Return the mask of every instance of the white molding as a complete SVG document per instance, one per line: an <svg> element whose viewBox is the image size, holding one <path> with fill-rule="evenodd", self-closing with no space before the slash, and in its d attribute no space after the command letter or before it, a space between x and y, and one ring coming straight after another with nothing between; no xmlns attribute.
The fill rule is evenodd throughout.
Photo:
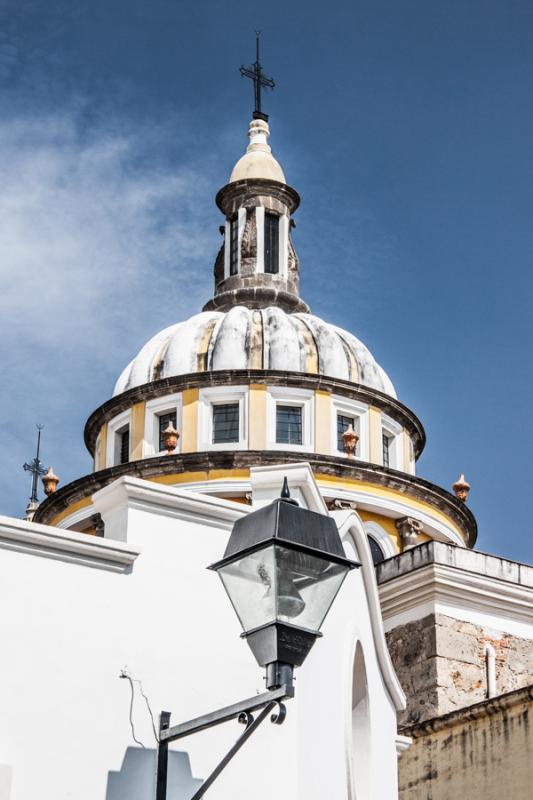
<svg viewBox="0 0 533 800"><path fill-rule="evenodd" d="M413 740L411 737L405 736L398 733L395 740L396 746L396 752L398 756L401 756L403 752L404 752L411 747Z"/></svg>
<svg viewBox="0 0 533 800"><path fill-rule="evenodd" d="M91 503L68 516L62 519L57 525L58 528L63 529L67 529L74 525L87 519L96 513L94 507Z"/></svg>
<svg viewBox="0 0 533 800"><path fill-rule="evenodd" d="M341 539L345 542L350 537L361 565L363 579L367 600L375 649L383 680L390 698L397 711L405 710L406 704L406 699L394 669L386 642L379 594L375 575L375 571L367 535L360 517L353 511L339 511L330 513L337 525Z"/></svg>
<svg viewBox="0 0 533 800"><path fill-rule="evenodd" d="M310 390L285 387L267 387L267 439L266 450L287 450L305 452L312 452L314 448L314 391ZM277 404L302 407L302 445L282 443L276 442L276 408Z"/></svg>
<svg viewBox="0 0 533 800"><path fill-rule="evenodd" d="M224 386L201 389L199 395L198 446L199 451L206 450L242 450L248 448L248 408L249 386ZM213 405L239 403L239 441L232 443L227 442L214 444L213 439L213 414L212 409Z"/></svg>
<svg viewBox="0 0 533 800"><path fill-rule="evenodd" d="M392 443L389 447L389 466L392 468L402 470L404 469L403 444L403 439L401 435L403 431L402 426L390 417L382 413L381 416L381 429L382 433L388 433L392 439ZM383 466L383 448L381 444L381 463Z"/></svg>
<svg viewBox="0 0 533 800"><path fill-rule="evenodd" d="M50 526L0 516L0 548L12 550L30 555L56 559L85 566L99 568L121 573L131 566L140 553L140 549L134 546L73 531L66 531Z"/></svg>
<svg viewBox="0 0 533 800"><path fill-rule="evenodd" d="M217 479L206 481L188 482L172 484L167 484L198 493L217 495L221 494L229 496L233 495L242 496L251 492L251 481L242 479Z"/></svg>
<svg viewBox="0 0 533 800"><path fill-rule="evenodd" d="M256 273L264 273L264 235L265 213L265 208L262 206L256 206Z"/></svg>
<svg viewBox="0 0 533 800"><path fill-rule="evenodd" d="M380 584L379 590L386 629L390 630L402 624L419 619L430 613L437 613L533 639L533 587L507 581L444 564L431 563Z"/></svg>
<svg viewBox="0 0 533 800"><path fill-rule="evenodd" d="M384 528L374 521L364 521L363 526L368 535L374 539L380 547L384 555L385 559L398 555L398 552L394 545L390 535L386 532Z"/></svg>
<svg viewBox="0 0 533 800"><path fill-rule="evenodd" d="M128 424L130 430L129 445L129 458L131 455L131 447L132 443L131 428L131 409L127 409L108 422L106 449L106 467L114 466L118 463L117 456L117 446L116 437L119 430Z"/></svg>
<svg viewBox="0 0 533 800"><path fill-rule="evenodd" d="M289 226L289 218L285 213L279 216L279 250L278 254L279 260L279 274L284 280L288 280L288 248Z"/></svg>
<svg viewBox="0 0 533 800"><path fill-rule="evenodd" d="M286 476L291 494L308 509L316 512L325 514L329 513L313 474L310 464L305 462L291 464L254 467L250 468L250 478L252 493L252 502L254 506L263 505L272 501L280 495L284 480Z"/></svg>
<svg viewBox="0 0 533 800"><path fill-rule="evenodd" d="M105 526L105 535L124 540L127 536L128 514L129 510L138 510L191 522L230 531L235 521L250 512L250 506L200 493L127 476L123 476L97 492L93 496L94 507L102 516Z"/></svg>
<svg viewBox="0 0 533 800"><path fill-rule="evenodd" d="M430 510L424 511L417 506L410 505L408 498L405 502L382 495L375 495L359 490L347 490L327 485L319 484L322 495L326 497L330 497L353 502L361 509L388 516L394 519L404 516L413 516L422 523L424 532L434 539L445 542L450 542L464 548L465 544L461 536L452 527L445 524L438 518L432 515Z"/></svg>
<svg viewBox="0 0 533 800"><path fill-rule="evenodd" d="M368 405L346 398L333 395L332 400L331 439L331 453L346 457L346 452L338 450L337 441L337 416L340 414L358 419L358 431L359 437L358 448L358 453L355 457L355 460L369 461L369 422Z"/></svg>
<svg viewBox="0 0 533 800"><path fill-rule="evenodd" d="M230 275L230 262L231 240L231 225L230 221L226 220L225 224L224 245L224 279L227 279Z"/></svg>
<svg viewBox="0 0 533 800"><path fill-rule="evenodd" d="M166 450L156 450L156 443L159 444L159 424L158 417L165 413L176 412L176 427L180 435L177 446L174 452L178 454L181 450L182 420L182 392L156 398L146 402L144 425L143 452L143 457L147 457L166 454Z"/></svg>
<svg viewBox="0 0 533 800"><path fill-rule="evenodd" d="M101 432L101 427L95 441L95 445L93 461L93 467L95 472L105 468L105 464L100 464L101 456L100 452ZM104 458L107 456L104 454Z"/></svg>

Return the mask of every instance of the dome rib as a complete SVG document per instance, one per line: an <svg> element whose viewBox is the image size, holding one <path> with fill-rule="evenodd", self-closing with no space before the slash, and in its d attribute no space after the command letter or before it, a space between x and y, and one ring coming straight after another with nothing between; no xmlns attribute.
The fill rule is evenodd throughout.
<svg viewBox="0 0 533 800"><path fill-rule="evenodd" d="M165 378L194 372L268 369L280 371L313 374L359 383L396 397L394 388L389 378L362 342L349 332L330 324L311 314L299 313L291 314L276 306L256 310L243 306L233 306L228 312L206 311L165 329L149 340L122 372L115 386L114 396L158 378Z"/></svg>

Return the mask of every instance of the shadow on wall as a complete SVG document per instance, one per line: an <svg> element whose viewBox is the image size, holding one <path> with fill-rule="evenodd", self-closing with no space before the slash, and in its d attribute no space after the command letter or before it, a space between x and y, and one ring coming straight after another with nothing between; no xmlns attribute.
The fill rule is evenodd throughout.
<svg viewBox="0 0 533 800"><path fill-rule="evenodd" d="M157 754L155 749L146 749L130 747L126 750L120 772L109 771L108 775L106 800L145 800L154 796L156 775L156 762ZM189 800L204 781L192 777L189 757L187 753L169 750L167 796L169 800Z"/></svg>

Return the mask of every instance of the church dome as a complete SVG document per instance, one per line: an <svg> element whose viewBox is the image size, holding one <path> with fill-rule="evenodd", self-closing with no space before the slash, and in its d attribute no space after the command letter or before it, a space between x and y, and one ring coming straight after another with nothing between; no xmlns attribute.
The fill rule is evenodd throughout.
<svg viewBox="0 0 533 800"><path fill-rule="evenodd" d="M244 180L265 179L282 183L286 183L285 175L279 163L274 157L268 144L268 138L270 134L269 125L264 119L254 119L250 122L248 134L250 142L245 153L239 160L233 169L230 178L230 183Z"/></svg>
<svg viewBox="0 0 533 800"><path fill-rule="evenodd" d="M271 306L257 310L237 304L225 312L213 310L202 312L183 322L168 327L149 340L121 374L114 389L114 396L151 381L195 372L262 369L322 375L361 384L396 398L396 394L390 379L365 346L352 334L307 313L288 313L279 307Z"/></svg>

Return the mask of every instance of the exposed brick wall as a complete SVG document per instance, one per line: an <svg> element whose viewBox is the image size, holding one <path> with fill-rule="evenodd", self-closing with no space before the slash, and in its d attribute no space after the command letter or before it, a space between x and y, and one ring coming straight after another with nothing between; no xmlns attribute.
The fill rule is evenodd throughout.
<svg viewBox="0 0 533 800"><path fill-rule="evenodd" d="M399 718L400 725L420 722L484 700L487 695L485 656L485 643L490 643L496 651L496 679L497 693L502 694L528 685L533 684L533 641L483 628L468 622L462 622L447 616L431 614L422 619L399 626L386 635L391 656L399 679L407 698L407 708Z"/></svg>

